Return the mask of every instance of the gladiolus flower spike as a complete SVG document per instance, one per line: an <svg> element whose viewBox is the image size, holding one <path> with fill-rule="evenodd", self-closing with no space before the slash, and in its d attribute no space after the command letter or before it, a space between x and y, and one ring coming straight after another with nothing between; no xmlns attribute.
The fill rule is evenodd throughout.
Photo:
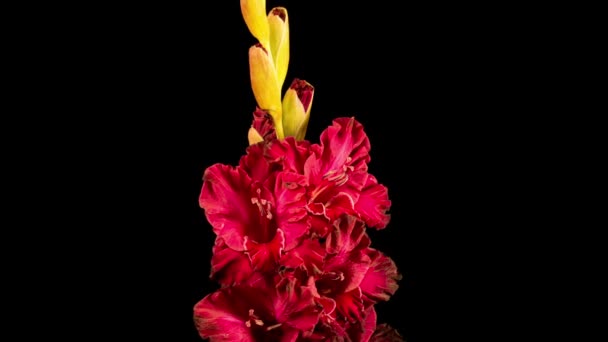
<svg viewBox="0 0 608 342"><path fill-rule="evenodd" d="M213 341L358 341L404 341L398 332L385 324L377 324L375 306L380 301L387 301L396 291L401 277L392 259L373 247L366 229L384 229L390 221L388 191L368 170L370 143L361 123L351 117L338 118L321 134L319 143L311 143L305 139L315 87L303 80L294 79L281 100L281 91L289 60L289 26L287 10L281 6L266 13L265 0L241 0L241 9L247 27L258 42L249 51L250 73L252 88L257 104L248 134L249 145L237 166L217 164L210 166L204 173L199 203L216 236L211 263L211 278L221 284L220 290L206 296L194 306L194 323L201 337Z"/></svg>

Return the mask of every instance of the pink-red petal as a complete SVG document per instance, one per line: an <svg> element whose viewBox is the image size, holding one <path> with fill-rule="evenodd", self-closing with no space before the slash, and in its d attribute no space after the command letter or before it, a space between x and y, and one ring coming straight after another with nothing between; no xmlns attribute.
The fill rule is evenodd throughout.
<svg viewBox="0 0 608 342"><path fill-rule="evenodd" d="M357 288L351 291L339 294L335 297L337 312L344 318L349 322L354 323L362 320L364 313L364 307L361 295L361 290Z"/></svg>
<svg viewBox="0 0 608 342"><path fill-rule="evenodd" d="M290 172L280 172L277 176L274 186L274 194L276 206L276 224L278 228L282 229L285 234L285 250L290 250L299 244L299 240L310 229L310 224L307 212L305 206L306 203L305 194L306 193L304 176Z"/></svg>
<svg viewBox="0 0 608 342"><path fill-rule="evenodd" d="M280 165L275 163L271 163L264 157L265 151L264 144L255 144L247 147L247 153L239 160L239 167L243 170L255 181L264 182L269 177L281 169Z"/></svg>
<svg viewBox="0 0 608 342"><path fill-rule="evenodd" d="M376 323L377 317L376 312L373 306L365 311L364 315L364 319L360 322L351 323L347 329L347 333L351 341L364 342L368 342L370 339L376 328Z"/></svg>
<svg viewBox="0 0 608 342"><path fill-rule="evenodd" d="M394 261L377 250L369 248L367 253L371 259L371 264L359 286L360 286L366 306L373 304L379 301L387 301L396 292L399 287L398 282L401 278Z"/></svg>
<svg viewBox="0 0 608 342"><path fill-rule="evenodd" d="M328 236L325 244L327 253L332 254L345 253L350 252L356 249L361 249L369 246L370 242L365 233L365 228L364 223L352 216L345 215L335 222L335 228Z"/></svg>
<svg viewBox="0 0 608 342"><path fill-rule="evenodd" d="M243 239L249 227L259 221L259 213L257 208L252 205L250 190L252 183L251 178L242 170L220 164L215 164L206 170L203 177L203 185L199 199L200 206L205 210L205 214L215 233L222 238L229 247L237 251L243 251Z"/></svg>
<svg viewBox="0 0 608 342"><path fill-rule="evenodd" d="M284 171L293 172L304 175L304 166L310 155L310 144L307 140L296 141L294 137L287 137L283 140L274 140L269 143L266 152L266 158L272 162L281 165Z"/></svg>
<svg viewBox="0 0 608 342"><path fill-rule="evenodd" d="M297 247L287 252L282 258L280 262L284 266L290 268L303 268L309 277L321 273L321 268L322 270L325 254L325 250L321 245L318 239L306 239Z"/></svg>
<svg viewBox="0 0 608 342"><path fill-rule="evenodd" d="M358 200L355 205L355 209L357 213L365 222L367 226L381 229L386 227L390 220L390 214L387 213L391 205L388 195L388 191L386 187L379 184L374 176L369 175L366 183L361 192Z"/></svg>
<svg viewBox="0 0 608 342"><path fill-rule="evenodd" d="M331 178L347 171L367 171L367 164L370 159L369 155L370 145L369 140L364 132L362 125L353 118L338 118L333 121L333 124L322 132L320 142L320 147L312 148L316 155L308 161L305 170L311 184L317 184L324 178Z"/></svg>
<svg viewBox="0 0 608 342"><path fill-rule="evenodd" d="M344 173L337 179L329 178L321 180L320 182L309 186L308 197L308 210L314 215L322 215L331 223L343 214L357 215L355 207L368 174L360 170L355 172Z"/></svg>
<svg viewBox="0 0 608 342"><path fill-rule="evenodd" d="M224 286L229 286L243 282L249 278L253 272L253 268L247 255L243 252L230 249L221 238L217 238L213 250L213 255L211 261L211 278L217 281Z"/></svg>
<svg viewBox="0 0 608 342"><path fill-rule="evenodd" d="M319 319L320 309L316 304L313 294L313 289L309 286L303 286L298 280L285 278L278 284L276 289L278 294L273 307L275 315L279 318L279 320L289 326L304 332L312 332Z"/></svg>
<svg viewBox="0 0 608 342"><path fill-rule="evenodd" d="M253 270L258 271L270 271L276 268L283 252L285 242L285 238L282 230L278 229L274 237L270 242L264 243L259 243L246 237L244 245L246 254L249 256Z"/></svg>

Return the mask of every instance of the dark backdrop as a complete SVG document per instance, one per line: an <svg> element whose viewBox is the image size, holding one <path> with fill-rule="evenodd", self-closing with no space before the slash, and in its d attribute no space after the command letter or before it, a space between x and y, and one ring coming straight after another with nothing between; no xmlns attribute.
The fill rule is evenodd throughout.
<svg viewBox="0 0 608 342"><path fill-rule="evenodd" d="M97 15L93 30L81 36L83 49L74 59L84 64L81 77L87 80L77 94L88 122L76 118L81 138L96 141L83 153L95 156L79 171L87 196L95 199L83 205L84 229L95 232L82 249L96 251L91 276L73 286L84 292L85 308L75 312L86 317L92 302L111 311L85 321L95 332L120 331L109 335L135 340L198 341L192 320L192 306L218 286L208 279L213 234L197 201L204 169L215 163L236 164L247 145L247 131L255 105L248 73L248 48L256 42L245 27L237 0L212 2L106 7ZM490 174L504 166L492 159L498 148L487 143L500 129L507 103L499 101L492 104L493 118L482 115L497 92L491 78L505 68L490 61L498 52L488 43L496 37L483 33L485 19L491 22L493 11L473 24L455 14L468 13L465 8L385 2L268 0L268 9L281 4L288 8L291 33L291 60L286 85L295 77L308 80L316 89L307 138L316 142L321 131L339 116L353 116L363 124L372 144L370 171L388 188L392 203L392 221L386 230L370 232L374 246L393 258L403 276L398 293L388 302L377 305L378 321L392 324L411 342L430 340L437 336L452 338L467 336L484 324L468 316L491 307L496 295L487 295L482 302L471 300L495 280L480 276L493 265L473 268L493 246L493 240L478 244L493 209L491 192L496 191L496 182ZM91 26L85 14L81 24Z"/></svg>

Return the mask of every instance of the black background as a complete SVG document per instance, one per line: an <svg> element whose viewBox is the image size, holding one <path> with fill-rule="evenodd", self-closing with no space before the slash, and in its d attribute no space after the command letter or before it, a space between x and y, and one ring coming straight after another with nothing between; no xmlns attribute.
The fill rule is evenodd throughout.
<svg viewBox="0 0 608 342"><path fill-rule="evenodd" d="M63 175L76 185L70 215L80 229L64 234L79 241L65 260L75 266L75 279L64 291L79 298L73 309L75 326L83 327L82 339L91 334L132 340L199 341L192 319L192 306L218 286L207 278L214 236L197 201L204 170L215 163L236 164L247 146L247 134L255 104L249 78L247 49L255 43L241 16L238 0L213 2L131 5L88 9L68 28L70 51L65 57L70 67L71 107L77 115L66 121L77 127L64 142L75 165ZM286 85L295 77L307 80L316 88L307 139L317 143L320 134L336 117L353 116L363 124L372 144L370 170L390 191L392 220L384 231L371 231L372 245L393 258L403 276L398 292L389 302L377 304L378 322L389 323L411 342L445 338L469 338L494 324L490 312L506 295L487 290L508 278L508 273L492 277L500 263L487 257L503 244L509 219L497 201L513 184L509 175L521 172L499 158L517 136L501 141L514 116L508 115L513 105L501 80L512 71L516 57L496 43L503 34L490 23L499 17L497 8L488 9L481 18L461 6L394 4L390 2L358 3L351 1L267 1L267 8L284 5L289 13L291 36L291 60ZM83 266L78 255L91 255Z"/></svg>

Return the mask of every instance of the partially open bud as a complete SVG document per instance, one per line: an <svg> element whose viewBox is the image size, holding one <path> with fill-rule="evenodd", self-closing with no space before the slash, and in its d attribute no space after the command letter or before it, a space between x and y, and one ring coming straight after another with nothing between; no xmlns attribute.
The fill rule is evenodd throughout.
<svg viewBox="0 0 608 342"><path fill-rule="evenodd" d="M287 73L289 60L289 25L287 11L284 7L277 7L272 9L268 15L268 20L270 32L270 47L277 73L279 89L281 89Z"/></svg>
<svg viewBox="0 0 608 342"><path fill-rule="evenodd" d="M296 140L303 140L305 136L309 119L314 92L314 86L303 80L295 79L286 93L283 100L283 125L285 136L294 136Z"/></svg>
<svg viewBox="0 0 608 342"><path fill-rule="evenodd" d="M264 111L258 108L257 107L253 114L253 120L251 128L249 129L248 136L249 144L252 145L260 142L266 140L272 140L276 139L276 135L274 125L270 116Z"/></svg>
<svg viewBox="0 0 608 342"><path fill-rule="evenodd" d="M241 0L240 4L243 17L251 33L263 46L268 47L269 43L269 28L266 13L266 0Z"/></svg>
<svg viewBox="0 0 608 342"><path fill-rule="evenodd" d="M267 112L273 117L277 138L281 139L284 137L282 123L282 110L280 88L278 84L277 76L273 61L267 50L261 44L256 44L250 48L249 53L250 73L252 88L254 95L259 107Z"/></svg>

